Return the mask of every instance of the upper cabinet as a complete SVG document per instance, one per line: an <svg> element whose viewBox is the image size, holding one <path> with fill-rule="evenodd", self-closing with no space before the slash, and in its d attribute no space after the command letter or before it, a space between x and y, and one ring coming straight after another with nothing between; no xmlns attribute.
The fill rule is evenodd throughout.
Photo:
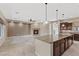
<svg viewBox="0 0 79 59"><path fill-rule="evenodd" d="M60 23L60 30L72 30L72 23L64 22L62 23Z"/></svg>

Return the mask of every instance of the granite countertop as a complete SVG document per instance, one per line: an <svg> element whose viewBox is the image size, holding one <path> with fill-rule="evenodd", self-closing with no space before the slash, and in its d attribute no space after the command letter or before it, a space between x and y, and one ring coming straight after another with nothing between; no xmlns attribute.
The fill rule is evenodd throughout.
<svg viewBox="0 0 79 59"><path fill-rule="evenodd" d="M74 34L69 34L67 35L59 35L59 39L57 40L53 40L53 39L52 35L47 35L35 37L35 38L45 42L51 44L56 41L60 40L69 36L73 35Z"/></svg>
<svg viewBox="0 0 79 59"><path fill-rule="evenodd" d="M74 32L71 33L73 34L79 34L79 32L78 31L74 31Z"/></svg>
<svg viewBox="0 0 79 59"><path fill-rule="evenodd" d="M73 34L64 35L66 34L62 35L59 35L59 39L57 40L53 40L53 42L57 41L62 39L73 35Z"/></svg>
<svg viewBox="0 0 79 59"><path fill-rule="evenodd" d="M51 44L53 43L52 36L50 35L46 35L42 36L36 37L35 38L45 42Z"/></svg>

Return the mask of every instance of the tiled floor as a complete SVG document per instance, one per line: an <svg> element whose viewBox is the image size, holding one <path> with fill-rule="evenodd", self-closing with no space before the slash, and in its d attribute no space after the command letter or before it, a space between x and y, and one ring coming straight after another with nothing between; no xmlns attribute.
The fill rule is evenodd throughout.
<svg viewBox="0 0 79 59"><path fill-rule="evenodd" d="M74 44L61 56L79 56L79 41L74 41Z"/></svg>
<svg viewBox="0 0 79 59"><path fill-rule="evenodd" d="M34 45L33 42L31 42L32 40L30 40L30 41L26 42L27 40L26 41L25 40L23 41L23 39L21 40L21 38L18 38L18 39L16 38L15 40L14 38L10 38L6 40L5 43L0 47L0 56L34 56L36 54L34 53ZM19 42L18 42L19 39ZM20 41L21 40L21 41Z"/></svg>
<svg viewBox="0 0 79 59"><path fill-rule="evenodd" d="M0 48L0 56L35 56L35 52L34 45L33 41L35 40L32 39L27 38L26 40L26 37L15 37L11 38L8 38ZM74 44L61 56L79 56L79 41L74 41Z"/></svg>

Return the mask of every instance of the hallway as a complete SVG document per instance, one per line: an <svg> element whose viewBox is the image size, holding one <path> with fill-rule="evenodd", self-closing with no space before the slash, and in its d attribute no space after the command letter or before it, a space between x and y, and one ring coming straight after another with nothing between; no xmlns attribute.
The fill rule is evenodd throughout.
<svg viewBox="0 0 79 59"><path fill-rule="evenodd" d="M79 56L79 42L78 41L74 41L73 45L61 56Z"/></svg>
<svg viewBox="0 0 79 59"><path fill-rule="evenodd" d="M0 48L0 56L34 56L35 55L34 52L34 45L32 41L34 41L30 39L30 40L26 38L27 39L22 39L23 37L18 37L20 38L16 37L11 37L13 38L8 38L5 42ZM24 37L24 38L25 38L26 37ZM16 39L15 40L15 38L16 38ZM28 42L28 40L29 40L29 41Z"/></svg>

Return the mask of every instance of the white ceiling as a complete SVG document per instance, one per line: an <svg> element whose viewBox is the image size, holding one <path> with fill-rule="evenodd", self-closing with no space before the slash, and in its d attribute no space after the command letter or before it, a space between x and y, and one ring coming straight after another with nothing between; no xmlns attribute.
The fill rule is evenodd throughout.
<svg viewBox="0 0 79 59"><path fill-rule="evenodd" d="M4 15L7 19L11 19L16 20L14 19L19 20L25 20L26 21L31 18L35 20L45 20L45 4L41 3L15 3L17 4L13 3L0 3L0 9L3 13ZM60 10L59 11L59 19L63 18L62 17L63 12L65 14L64 18L78 17L79 17L79 4L75 3L77 4L69 3L71 4L65 3L61 4L63 3L49 3L48 5L48 9L47 13L48 15L47 19L50 20L56 20L56 9ZM17 11L18 14L16 14Z"/></svg>

